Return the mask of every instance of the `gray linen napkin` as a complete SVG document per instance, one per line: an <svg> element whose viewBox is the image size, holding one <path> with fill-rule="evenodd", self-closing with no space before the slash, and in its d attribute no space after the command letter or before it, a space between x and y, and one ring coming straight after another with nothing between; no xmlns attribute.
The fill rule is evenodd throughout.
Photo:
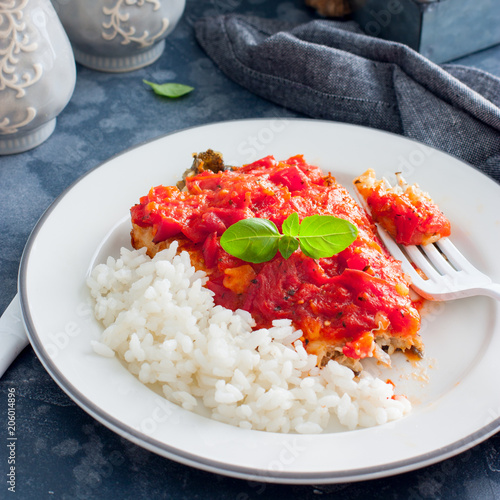
<svg viewBox="0 0 500 500"><path fill-rule="evenodd" d="M407 136L459 157L500 181L500 79L476 69L455 65L436 65L403 44L382 40L365 35L354 22L318 20L293 27L283 22L236 15L200 19L195 26L197 39L207 53L228 77L258 95L281 105L315 118L328 119L373 127Z"/></svg>

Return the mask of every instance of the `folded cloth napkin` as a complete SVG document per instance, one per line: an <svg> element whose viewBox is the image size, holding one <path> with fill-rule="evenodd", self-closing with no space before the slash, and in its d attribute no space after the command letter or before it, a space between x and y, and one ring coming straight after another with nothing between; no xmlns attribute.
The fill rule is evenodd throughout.
<svg viewBox="0 0 500 500"><path fill-rule="evenodd" d="M200 19L195 26L197 39L207 53L228 77L258 95L286 107L315 118L328 119L373 127L407 136L461 158L500 182L500 79L480 70L457 65L437 65L403 44L383 40L364 35L355 22L318 20L295 26L283 22L236 15L228 15Z"/></svg>

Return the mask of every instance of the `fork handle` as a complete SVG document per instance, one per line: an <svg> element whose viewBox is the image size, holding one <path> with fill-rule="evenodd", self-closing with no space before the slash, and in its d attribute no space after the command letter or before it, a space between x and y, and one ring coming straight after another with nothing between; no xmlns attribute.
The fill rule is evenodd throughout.
<svg viewBox="0 0 500 500"><path fill-rule="evenodd" d="M492 283L484 287L484 295L486 295L500 301L500 284L496 283Z"/></svg>
<svg viewBox="0 0 500 500"><path fill-rule="evenodd" d="M0 318L0 341L1 345L0 356L0 378L16 357L28 344L28 338L24 329L19 298L17 294L8 307Z"/></svg>

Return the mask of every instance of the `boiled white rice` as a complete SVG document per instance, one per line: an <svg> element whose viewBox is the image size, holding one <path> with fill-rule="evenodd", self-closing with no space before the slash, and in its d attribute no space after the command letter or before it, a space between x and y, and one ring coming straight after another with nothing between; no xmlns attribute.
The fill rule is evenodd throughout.
<svg viewBox="0 0 500 500"><path fill-rule="evenodd" d="M213 419L245 428L278 432L318 433L326 429L331 419L336 419L348 429L378 425L400 418L410 411L411 405L406 398L394 395L392 386L366 372L356 378L351 370L334 361L319 370L316 356L307 353L299 339L302 332L294 330L289 320L275 320L272 328L253 331L254 321L249 313L239 310L234 312L214 304L212 292L203 286L207 279L204 273L192 268L188 252L177 253L177 242L150 260L144 249L131 251L123 248L119 259L108 258L107 263L96 266L87 282L95 302L95 315L105 328L99 342L93 341L94 352L107 357L117 354L126 364L129 370L145 384L160 384L166 398L188 410L203 413L208 409Z"/></svg>

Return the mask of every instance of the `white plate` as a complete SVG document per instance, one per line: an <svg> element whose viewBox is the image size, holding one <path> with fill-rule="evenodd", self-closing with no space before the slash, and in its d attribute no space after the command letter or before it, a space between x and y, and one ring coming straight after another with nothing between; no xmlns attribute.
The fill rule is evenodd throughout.
<svg viewBox="0 0 500 500"><path fill-rule="evenodd" d="M375 428L318 435L286 435L238 429L186 411L162 399L131 376L116 359L102 358L92 352L90 341L99 337L101 329L92 317L85 279L90 265L104 253L117 253L121 244L128 244L128 228L123 223L131 206L155 184L174 184L191 161L191 154L210 148L223 152L227 163L242 164L272 153L278 160L304 153L306 160L332 173L346 186L369 166L390 177L394 171L403 171L409 183L418 182L431 194L452 221L454 242L483 271L500 283L498 255L500 244L500 186L473 168L452 157L399 136L365 128L315 120L265 119L226 122L194 128L171 134L118 155L84 176L62 195L42 217L29 240L22 261L19 280L24 321L34 349L51 376L74 401L103 424L141 446L172 459L198 468L241 478L287 483L330 483L382 477L428 465L454 455L482 441L500 428L500 364L497 357L500 350L499 304L484 296L431 306L423 322L422 333L426 348L426 361L416 370L403 356L397 357L396 368L386 374L413 399L414 409L408 418Z"/></svg>

